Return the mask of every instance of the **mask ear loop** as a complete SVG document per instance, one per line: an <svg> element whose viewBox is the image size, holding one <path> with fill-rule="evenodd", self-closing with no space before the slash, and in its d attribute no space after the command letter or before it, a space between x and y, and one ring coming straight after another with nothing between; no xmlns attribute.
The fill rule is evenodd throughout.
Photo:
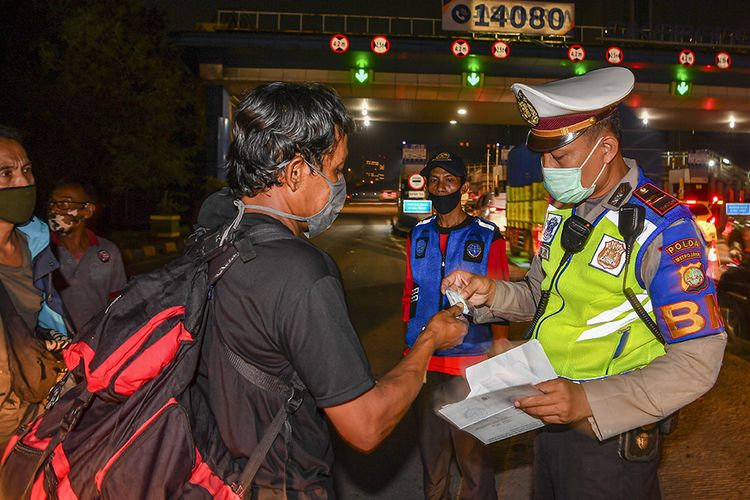
<svg viewBox="0 0 750 500"><path fill-rule="evenodd" d="M237 229L240 223L243 216L246 205L240 199L236 199L232 202L237 208L238 212L232 223L226 228L222 234L219 244L219 246L222 246L228 237L230 233Z"/></svg>
<svg viewBox="0 0 750 500"><path fill-rule="evenodd" d="M600 171L594 181L592 182L591 187L594 187L604 171L604 170L608 165L609 162L605 162L601 168ZM599 139L599 140L595 146L592 150L584 163L585 164L591 156L601 142L604 138L604 136Z"/></svg>

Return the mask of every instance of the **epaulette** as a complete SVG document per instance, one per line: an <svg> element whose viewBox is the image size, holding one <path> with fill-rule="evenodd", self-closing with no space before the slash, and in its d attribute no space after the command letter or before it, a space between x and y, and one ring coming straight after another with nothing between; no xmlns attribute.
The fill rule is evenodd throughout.
<svg viewBox="0 0 750 500"><path fill-rule="evenodd" d="M633 194L656 213L663 216L675 207L680 205L680 201L671 195L665 192L652 183L649 182L642 185L635 190Z"/></svg>

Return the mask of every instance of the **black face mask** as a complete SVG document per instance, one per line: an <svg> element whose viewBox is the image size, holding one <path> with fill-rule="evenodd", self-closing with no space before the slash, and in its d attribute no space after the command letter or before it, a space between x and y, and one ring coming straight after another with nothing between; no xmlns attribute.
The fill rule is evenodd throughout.
<svg viewBox="0 0 750 500"><path fill-rule="evenodd" d="M441 215L447 214L457 207L460 203L462 194L460 188L456 192L446 195L438 195L430 194L429 197L433 204L434 209Z"/></svg>

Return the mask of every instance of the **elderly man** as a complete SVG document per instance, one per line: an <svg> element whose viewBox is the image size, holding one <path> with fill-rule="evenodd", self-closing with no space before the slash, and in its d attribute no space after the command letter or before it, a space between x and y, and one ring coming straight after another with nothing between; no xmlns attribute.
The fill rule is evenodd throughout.
<svg viewBox="0 0 750 500"><path fill-rule="evenodd" d="M661 449L661 432L669 428L670 415L711 389L720 369L726 339L713 283L707 274L706 244L688 209L645 177L635 161L622 157L620 129L616 107L633 89L634 77L628 69L613 67L540 86L512 85L521 115L532 127L527 140L528 148L541 154L545 186L555 202L548 212L540 248L525 279L515 284L459 272L446 277L442 287L456 287L476 306L481 306L485 320L500 316L513 320L532 320L529 336L541 343L559 377L536 386L543 394L517 400L517 407L549 424L535 439L534 497L548 499L608 498L612 499L659 498L657 471Z"/></svg>

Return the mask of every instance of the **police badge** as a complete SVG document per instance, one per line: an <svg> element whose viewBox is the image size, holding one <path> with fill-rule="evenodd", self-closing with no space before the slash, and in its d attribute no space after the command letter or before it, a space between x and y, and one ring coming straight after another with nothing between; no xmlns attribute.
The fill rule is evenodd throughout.
<svg viewBox="0 0 750 500"><path fill-rule="evenodd" d="M524 94L522 90L518 90L516 94L517 104L520 113L523 119L529 123L532 127L539 124L539 115L537 111L532 104Z"/></svg>
<svg viewBox="0 0 750 500"><path fill-rule="evenodd" d="M555 236L556 232L562 221L562 217L560 214L548 213L542 235L540 239L541 243L545 243L550 244Z"/></svg>
<svg viewBox="0 0 750 500"><path fill-rule="evenodd" d="M618 276L622 270L624 263L624 256L626 249L625 242L609 235L604 235L600 241L594 254L589 264L594 267L614 276Z"/></svg>
<svg viewBox="0 0 750 500"><path fill-rule="evenodd" d="M619 265L626 248L624 242L613 239L606 242L603 249L597 254L597 261L603 269L616 269Z"/></svg>
<svg viewBox="0 0 750 500"><path fill-rule="evenodd" d="M484 245L482 241L478 240L468 240L465 245L464 252L464 256L463 260L466 261L479 263L482 262L483 255L484 251Z"/></svg>
<svg viewBox="0 0 750 500"><path fill-rule="evenodd" d="M682 290L688 293L696 293L705 289L708 285L708 281L706 278L702 262L694 262L680 267L679 271L681 279L680 283Z"/></svg>

